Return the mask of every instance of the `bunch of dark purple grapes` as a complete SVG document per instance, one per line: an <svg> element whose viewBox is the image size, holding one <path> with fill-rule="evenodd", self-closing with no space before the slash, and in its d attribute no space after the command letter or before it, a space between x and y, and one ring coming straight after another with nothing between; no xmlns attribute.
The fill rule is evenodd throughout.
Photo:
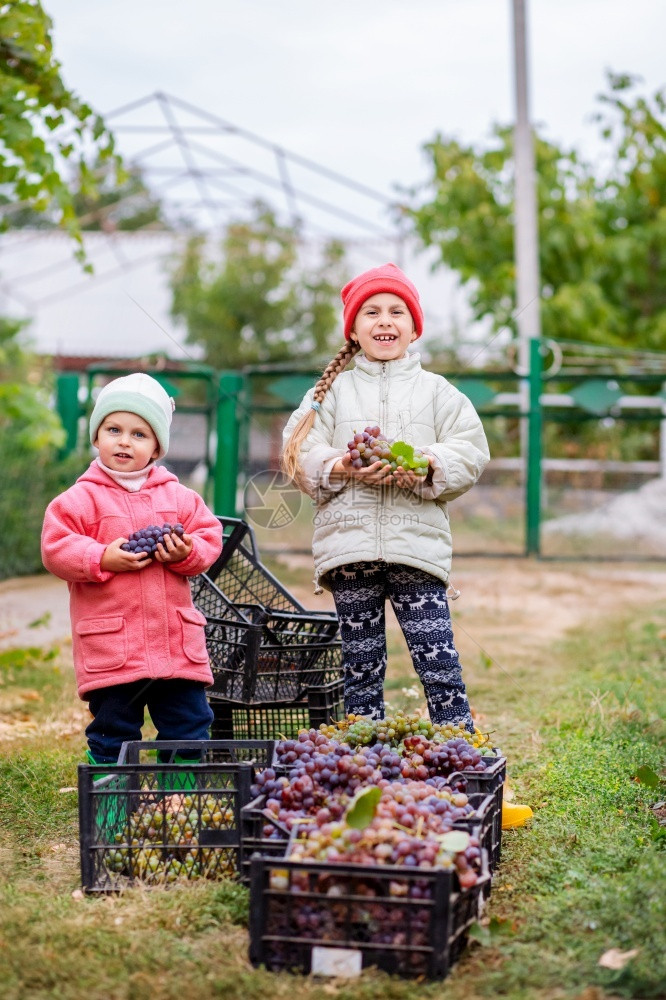
<svg viewBox="0 0 666 1000"><path fill-rule="evenodd" d="M431 774L449 774L455 771L470 771L485 772L482 753L465 739L455 738L441 744L435 743L424 753L424 760Z"/></svg>
<svg viewBox="0 0 666 1000"><path fill-rule="evenodd" d="M401 758L397 752L387 745L374 741L372 746L350 745L346 742L339 743L317 730L301 731L296 740L281 740L276 747L276 762L291 769L301 764L309 764L316 756L331 754L338 756L360 754L367 756L373 767L379 767L384 778L395 778L400 776ZM308 768L308 773L313 773L314 768Z"/></svg>
<svg viewBox="0 0 666 1000"><path fill-rule="evenodd" d="M253 798L263 795L270 797L279 796L281 789L289 784L289 780L285 775L278 776L273 768L267 768L258 772L251 787L251 793Z"/></svg>
<svg viewBox="0 0 666 1000"><path fill-rule="evenodd" d="M300 731L297 739L281 740L276 746L276 760L278 764L292 766L300 762L306 762L312 759L314 753L324 753L329 752L339 745L317 730L311 729ZM352 752L348 746L346 752Z"/></svg>
<svg viewBox="0 0 666 1000"><path fill-rule="evenodd" d="M277 777L272 769L263 772L263 778L257 775L253 790L266 795L265 808L280 822L290 828L300 818L315 816L317 825L341 818L348 802L359 788L386 783L389 779L399 777L401 760L394 750L385 746L353 750L344 744L335 744L328 752L307 754L308 760L301 759L291 770L288 779Z"/></svg>
<svg viewBox="0 0 666 1000"><path fill-rule="evenodd" d="M151 525L130 534L128 541L121 546L123 551L140 553L145 552L151 556L155 554L159 543L164 543L166 535L174 534L182 539L184 528L180 523L173 525L166 523L161 526Z"/></svg>
<svg viewBox="0 0 666 1000"><path fill-rule="evenodd" d="M414 735L405 738L402 744L403 755L402 772L403 777L424 780L437 775L449 776L455 772L474 770L479 771L485 770L480 751L463 738L455 738L443 743L430 741L419 735Z"/></svg>

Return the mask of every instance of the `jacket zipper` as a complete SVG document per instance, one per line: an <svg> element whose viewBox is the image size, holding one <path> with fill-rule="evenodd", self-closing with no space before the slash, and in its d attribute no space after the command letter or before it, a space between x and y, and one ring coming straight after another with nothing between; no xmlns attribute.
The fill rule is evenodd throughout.
<svg viewBox="0 0 666 1000"><path fill-rule="evenodd" d="M386 362L383 362L381 367L380 384L380 425L383 431L386 426L386 406L388 395L388 377L387 373ZM377 520L378 554L379 561L384 561L383 548L383 529L381 517L382 511L382 495L380 490L378 490L377 505L379 516Z"/></svg>

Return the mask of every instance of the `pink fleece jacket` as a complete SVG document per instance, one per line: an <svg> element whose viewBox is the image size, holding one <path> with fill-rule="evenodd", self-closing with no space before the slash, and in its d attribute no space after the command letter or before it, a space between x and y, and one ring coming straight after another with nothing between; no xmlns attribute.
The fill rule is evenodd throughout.
<svg viewBox="0 0 666 1000"><path fill-rule="evenodd" d="M46 510L42 534L42 560L48 570L69 584L74 662L79 696L83 698L93 689L151 678L178 678L213 683L204 635L205 616L193 606L188 578L208 569L220 553L222 544L222 527L197 493L181 485L175 475L158 465L138 492L130 493L105 473L95 461L72 487L54 499ZM154 560L145 568L137 572L111 573L99 568L106 545L148 525L180 522L193 539L192 553L182 562L164 565Z"/></svg>

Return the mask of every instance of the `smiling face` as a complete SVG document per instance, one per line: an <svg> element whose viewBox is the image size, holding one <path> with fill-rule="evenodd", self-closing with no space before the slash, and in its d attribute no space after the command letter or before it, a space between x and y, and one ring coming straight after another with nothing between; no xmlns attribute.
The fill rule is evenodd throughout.
<svg viewBox="0 0 666 1000"><path fill-rule="evenodd" d="M159 456L159 447L157 438L149 424L142 417L128 412L120 411L109 414L103 421L98 430L94 445L99 449L100 459L105 466L114 471L134 472L146 468L150 462Z"/></svg>
<svg viewBox="0 0 666 1000"><path fill-rule="evenodd" d="M350 335L351 339L358 342L367 359L371 361L390 361L403 357L407 348L417 337L412 316L404 300L391 293L378 293L365 300L357 313Z"/></svg>

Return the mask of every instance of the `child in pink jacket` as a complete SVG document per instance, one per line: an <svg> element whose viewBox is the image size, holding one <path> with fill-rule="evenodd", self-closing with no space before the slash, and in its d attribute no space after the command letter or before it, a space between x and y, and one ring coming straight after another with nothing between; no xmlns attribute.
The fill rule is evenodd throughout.
<svg viewBox="0 0 666 1000"><path fill-rule="evenodd" d="M75 671L79 696L88 702L93 719L86 729L91 763L116 763L123 740L140 740L146 706L161 739L184 740L206 739L213 716L204 689L213 682L204 635L205 616L193 606L188 578L206 570L221 553L222 527L197 493L181 485L176 476L154 462L167 453L174 402L153 377L137 373L113 380L99 392L90 420L90 439L100 455L74 485L51 502L46 511L42 534L42 557L46 569L68 582ZM131 533L148 526L183 525L184 534L165 533L154 555L122 548Z"/></svg>

